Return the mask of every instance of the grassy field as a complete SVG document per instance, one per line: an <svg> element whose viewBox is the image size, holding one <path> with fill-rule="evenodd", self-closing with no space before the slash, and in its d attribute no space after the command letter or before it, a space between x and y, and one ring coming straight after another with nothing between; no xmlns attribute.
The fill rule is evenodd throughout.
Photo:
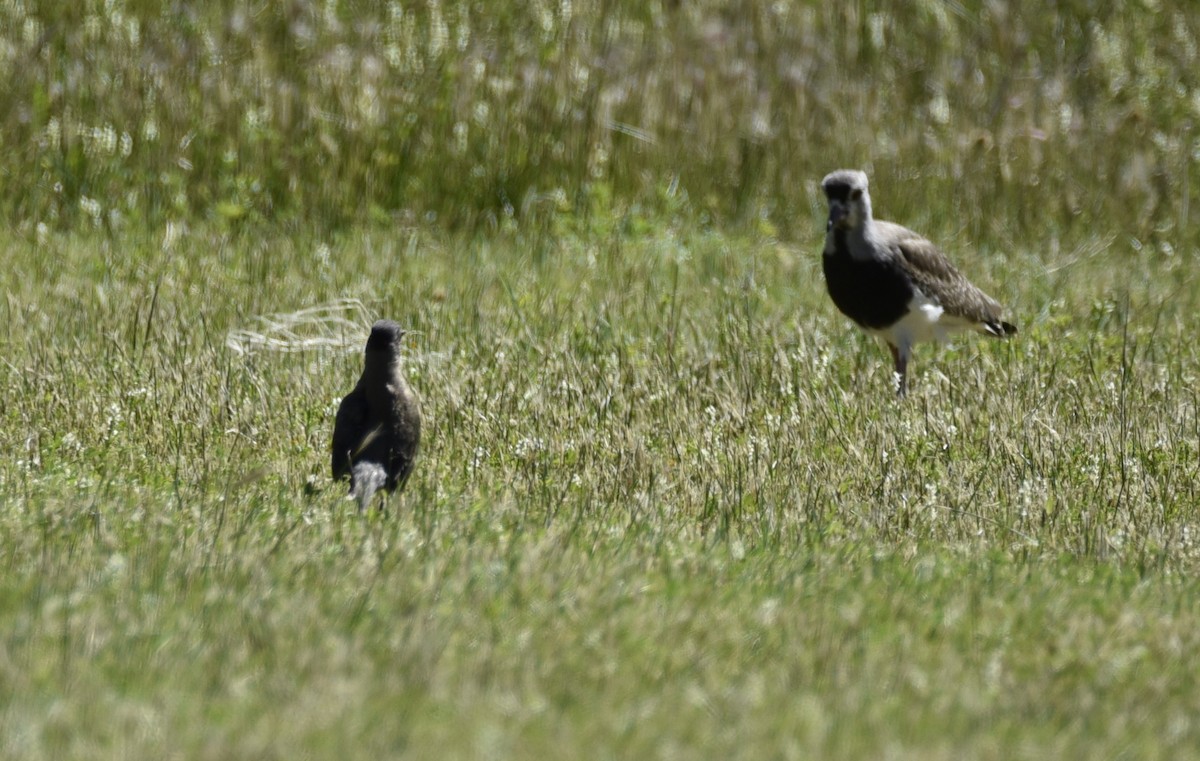
<svg viewBox="0 0 1200 761"><path fill-rule="evenodd" d="M920 2L894 14L863 4L748 4L741 15L701 4L561 4L493 14L470 2L393 5L288 2L254 8L232 1L205 9L149 3L4 4L2 58L15 68L0 114L4 227L0 293L0 757L16 759L175 758L888 758L893 759L1200 758L1200 381L1200 299L1190 181L1199 39L1185 4L1128 15ZM869 169L876 214L926 231L1015 316L1017 339L918 347L904 403L891 395L888 354L838 315L824 291L819 258L825 213L815 183L838 164ZM326 474L333 410L356 379L369 322L386 315L412 328L408 374L423 400L425 443L413 480L385 514L360 515Z"/></svg>

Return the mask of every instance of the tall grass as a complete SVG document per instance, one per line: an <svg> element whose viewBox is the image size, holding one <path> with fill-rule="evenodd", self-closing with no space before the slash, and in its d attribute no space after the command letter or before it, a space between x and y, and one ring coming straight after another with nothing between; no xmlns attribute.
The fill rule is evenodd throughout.
<svg viewBox="0 0 1200 761"><path fill-rule="evenodd" d="M9 2L0 7L0 58L10 76L0 100L0 123L7 150L0 207L19 229L105 227L193 218L312 220L327 227L365 219L432 220L478 230L549 218L579 224L684 205L698 221L739 222L788 233L806 230L817 178L838 164L867 168L890 193L895 214L911 220L940 207L974 238L1004 245L1037 234L1052 249L1095 229L1117 231L1169 253L1189 243L1194 124L1200 104L1197 18L1186 3L1157 3L1154 8L1075 2L1053 4L918 1L898 7L875 3L543 2L501 5L457 0L422 2L155 3L89 0L81 3Z"/></svg>

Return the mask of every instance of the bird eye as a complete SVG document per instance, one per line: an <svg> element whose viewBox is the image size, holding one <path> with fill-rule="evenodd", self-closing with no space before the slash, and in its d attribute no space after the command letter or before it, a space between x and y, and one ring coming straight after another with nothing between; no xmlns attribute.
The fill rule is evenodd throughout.
<svg viewBox="0 0 1200 761"><path fill-rule="evenodd" d="M860 189L854 189L851 194L851 200L856 201L861 199L863 191Z"/></svg>

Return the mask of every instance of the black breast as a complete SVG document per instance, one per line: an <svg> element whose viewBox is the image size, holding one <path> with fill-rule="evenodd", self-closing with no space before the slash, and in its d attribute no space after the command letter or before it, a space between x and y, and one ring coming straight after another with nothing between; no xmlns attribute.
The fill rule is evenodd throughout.
<svg viewBox="0 0 1200 761"><path fill-rule="evenodd" d="M824 273L829 294L840 311L864 328L881 329L894 324L906 314L913 295L913 287L906 273L893 262L872 260L859 261L851 257L846 245L844 231L838 230L835 234L835 252L823 256Z"/></svg>

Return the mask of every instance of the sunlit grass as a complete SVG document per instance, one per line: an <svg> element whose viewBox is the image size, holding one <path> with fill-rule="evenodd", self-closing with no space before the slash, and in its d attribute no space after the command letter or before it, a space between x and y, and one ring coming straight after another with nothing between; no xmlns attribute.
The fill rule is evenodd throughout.
<svg viewBox="0 0 1200 761"><path fill-rule="evenodd" d="M1022 324L1020 338L1006 345L971 339L917 353L911 398L899 405L889 390L886 354L838 316L823 292L816 243L804 249L719 234L654 231L636 238L554 239L540 257L520 240L371 229L324 242L307 236L227 238L195 229L164 253L157 239L52 238L46 245L11 242L12 272L42 272L35 281L8 277L3 484L4 749L8 757L317 755L512 756L797 755L1013 758L1096 753L1115 744L1173 756L1195 743L1196 681L1181 659L1193 648L1198 465L1193 292L1174 288L1175 269L1149 260L1138 283L1110 291L1112 251L1071 261L1069 287L1061 270L1012 252L1029 277L1006 283L984 264ZM385 314L421 332L405 358L426 417L426 445L410 486L385 515L361 518L325 474L333 407L357 375L367 324ZM85 274L119 250L103 274Z"/></svg>
<svg viewBox="0 0 1200 761"><path fill-rule="evenodd" d="M1200 30L1187 2L1103 8L1071 3L1030 12L980 0L949 4L933 0L876 8L864 3L750 2L733 9L717 2L539 2L498 6L469 0L423 3L316 2L171 4L90 0L65 7L60 3L6 3L0 7L0 59L11 74L0 98L0 127L9 145L0 211L27 236L54 229L110 229L204 218L241 226L254 219L342 228L364 219L446 224L474 230L562 224L577 228L684 207L692 219L802 234L805 212L820 203L814 182L837 165L865 168L903 219L965 229L973 240L1007 244L1037 235L1048 252L1075 246L1086 232L1121 233L1160 253L1182 252L1197 241L1190 224L1196 119L1200 116ZM999 206L1004 214L971 213Z"/></svg>
<svg viewBox="0 0 1200 761"><path fill-rule="evenodd" d="M860 3L555 2L510 6L469 2L0 3L0 136L0 249L0 756L7 758L961 758L1194 757L1200 744L1196 674L1200 394L1193 191L1198 54L1196 16L1186 4L1012 9L1003 3L918 2L891 9ZM917 347L906 402L892 396L887 353L839 316L824 291L819 258L825 208L815 183L839 165L868 170L877 214L928 234L1020 324L1016 340ZM333 410L358 376L368 325L389 316L413 331L404 362L425 414L422 453L409 487L381 514L359 515L327 473Z"/></svg>

